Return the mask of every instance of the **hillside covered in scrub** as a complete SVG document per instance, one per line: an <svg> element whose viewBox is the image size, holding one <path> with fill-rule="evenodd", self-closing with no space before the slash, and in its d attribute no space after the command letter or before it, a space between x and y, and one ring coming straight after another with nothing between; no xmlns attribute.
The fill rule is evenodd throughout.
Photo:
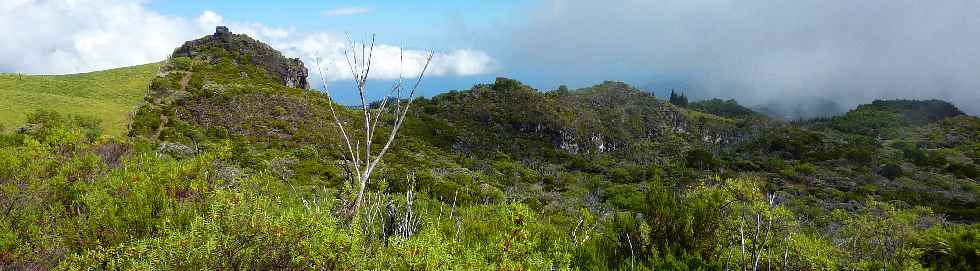
<svg viewBox="0 0 980 271"><path fill-rule="evenodd" d="M582 89L537 90L508 77L427 98L415 98L401 130L368 183L361 210L350 211L358 193L351 161L347 160L337 122L353 128L344 132L361 137L361 111L334 104L324 92L309 89L306 66L260 42L220 27L216 33L181 45L165 63L145 66L159 70L147 77L145 96L120 115L96 113L110 120L130 116L126 136L108 136L79 110L15 110L26 120L0 133L0 256L0 269L95 269L498 270L721 269L763 270L975 270L980 262L980 118L966 115L946 101L883 100L860 106L840 116L792 122L767 117L728 100L673 103L623 83L610 81ZM396 117L381 114L384 100L369 103L381 126L394 124ZM103 83L72 82L72 87L104 90ZM372 136L387 139L389 129Z"/></svg>

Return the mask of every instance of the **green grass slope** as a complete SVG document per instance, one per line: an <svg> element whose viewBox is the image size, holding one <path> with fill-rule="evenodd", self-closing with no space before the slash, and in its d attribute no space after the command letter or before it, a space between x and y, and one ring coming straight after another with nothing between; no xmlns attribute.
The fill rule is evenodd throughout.
<svg viewBox="0 0 980 271"><path fill-rule="evenodd" d="M102 127L107 135L120 136L125 133L130 113L145 94L149 83L161 64L153 63L136 66L87 73L66 75L34 75L0 74L0 124L8 130L23 125L27 114L39 109L53 110L60 113L95 117L102 120Z"/></svg>

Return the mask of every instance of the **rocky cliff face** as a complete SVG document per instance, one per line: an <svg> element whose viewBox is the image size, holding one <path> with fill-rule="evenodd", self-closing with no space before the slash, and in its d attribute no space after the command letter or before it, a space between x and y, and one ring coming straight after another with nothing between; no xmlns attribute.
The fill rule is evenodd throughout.
<svg viewBox="0 0 980 271"><path fill-rule="evenodd" d="M307 77L309 72L301 60L294 58L286 58L279 52L266 44L241 34L233 34L226 26L218 26L214 34L196 40L188 41L174 51L171 57L188 57L193 58L203 54L208 54L212 48L221 48L237 56L237 60L252 64L267 71L269 75L277 79L285 86L295 88L308 89ZM211 61L217 60L212 57Z"/></svg>

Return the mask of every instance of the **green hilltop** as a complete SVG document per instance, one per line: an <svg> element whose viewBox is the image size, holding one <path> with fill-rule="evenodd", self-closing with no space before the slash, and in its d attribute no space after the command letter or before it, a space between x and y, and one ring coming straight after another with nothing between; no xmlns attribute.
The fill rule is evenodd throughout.
<svg viewBox="0 0 980 271"><path fill-rule="evenodd" d="M61 75L40 75L0 74L0 126L13 129L26 122L26 114L40 109L49 110L65 114L94 117L102 120L102 127L106 134L119 137L126 133L130 114L145 94L149 81L161 66L160 62L141 65L79 74Z"/></svg>

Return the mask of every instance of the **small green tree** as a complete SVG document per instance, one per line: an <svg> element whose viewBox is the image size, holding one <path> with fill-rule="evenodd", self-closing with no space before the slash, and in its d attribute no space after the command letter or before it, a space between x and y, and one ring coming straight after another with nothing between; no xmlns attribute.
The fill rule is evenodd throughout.
<svg viewBox="0 0 980 271"><path fill-rule="evenodd" d="M686 96L683 93L678 95L674 90L671 90L671 92L669 100L670 103L678 106L685 107L688 105L688 100Z"/></svg>
<svg viewBox="0 0 980 271"><path fill-rule="evenodd" d="M903 171L901 167L898 165L893 163L889 163L885 165L884 165L879 172L881 175L891 180L895 180L894 179L903 175Z"/></svg>
<svg viewBox="0 0 980 271"><path fill-rule="evenodd" d="M702 149L695 149L687 152L685 159L688 167L700 169L704 169L713 170L718 168L719 164L718 160L714 156L714 154L706 150Z"/></svg>

